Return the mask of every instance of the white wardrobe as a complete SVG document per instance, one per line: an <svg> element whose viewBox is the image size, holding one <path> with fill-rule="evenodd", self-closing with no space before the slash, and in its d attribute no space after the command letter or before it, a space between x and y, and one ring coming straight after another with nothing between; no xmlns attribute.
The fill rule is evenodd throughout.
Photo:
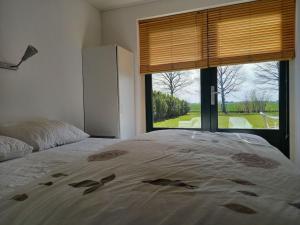
<svg viewBox="0 0 300 225"><path fill-rule="evenodd" d="M101 137L114 137L124 139L130 138L135 136L135 113L134 90L134 67L133 54L127 50L117 45L110 45L93 48L88 48L83 50L83 71L84 93L85 127L85 131L92 136Z"/></svg>

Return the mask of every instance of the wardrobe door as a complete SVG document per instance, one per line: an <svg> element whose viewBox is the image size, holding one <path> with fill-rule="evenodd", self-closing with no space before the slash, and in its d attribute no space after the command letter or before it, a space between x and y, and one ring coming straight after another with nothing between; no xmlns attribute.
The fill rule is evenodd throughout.
<svg viewBox="0 0 300 225"><path fill-rule="evenodd" d="M133 58L133 54L130 52L120 47L117 47L118 66L119 92L119 99L120 133L120 138L124 139L131 138L135 136L135 113L134 92L134 73L133 64L134 66Z"/></svg>
<svg viewBox="0 0 300 225"><path fill-rule="evenodd" d="M119 137L119 123L118 100L118 88L117 65L116 46L106 46L104 47L85 49L83 53L83 64L84 86L84 97L85 119L85 131L93 136L106 136Z"/></svg>

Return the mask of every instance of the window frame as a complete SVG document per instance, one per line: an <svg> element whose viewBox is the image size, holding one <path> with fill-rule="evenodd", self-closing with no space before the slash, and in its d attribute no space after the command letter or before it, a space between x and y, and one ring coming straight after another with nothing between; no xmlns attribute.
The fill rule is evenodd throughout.
<svg viewBox="0 0 300 225"><path fill-rule="evenodd" d="M158 130L173 129L205 131L217 132L240 133L245 133L254 134L262 137L279 149L283 154L289 158L290 154L289 133L289 61L280 61L280 67L279 72L280 76L279 81L279 129L252 129L218 128L218 97L215 98L215 104L211 106L211 86L215 86L215 90L217 90L217 67L212 67L205 69L201 69L201 119L202 121L201 128L157 128L153 127L153 119L152 96L152 74L145 74L145 88L146 110L146 131L149 132Z"/></svg>

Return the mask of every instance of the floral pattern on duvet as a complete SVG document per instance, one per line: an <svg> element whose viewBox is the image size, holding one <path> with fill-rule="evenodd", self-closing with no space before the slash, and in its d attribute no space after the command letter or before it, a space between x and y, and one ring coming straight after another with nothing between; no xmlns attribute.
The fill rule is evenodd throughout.
<svg viewBox="0 0 300 225"><path fill-rule="evenodd" d="M276 218L276 224L281 225L296 224L300 219L300 197L299 193L300 183L299 174L281 153L269 150L266 146L254 146L250 143L229 140L223 136L200 132L196 134L198 138L205 141L188 141L188 137L195 136L195 132L187 131L164 131L151 133L133 141L125 141L109 147L103 152L91 155L86 161L82 161L80 165L60 171L44 179L9 198L10 203L6 203L4 212L0 213L2 225L17 210L24 210L21 214L25 216L26 207L22 207L22 201L34 205L43 204L44 199L48 199L51 195L56 196L58 201L67 202L68 207L62 205L55 219L65 224L79 225L86 217L85 224L97 224L94 218L101 218L98 224L137 224L133 221L140 220L139 224L147 225L160 223L166 225L178 225L183 223L177 215L184 215L184 225L210 224L231 225L242 220L244 224L253 225L253 221L258 224L273 225L272 217ZM42 220L51 216L51 208L54 210L56 204L51 202L47 206L50 211L41 216ZM65 219L67 215L72 215L77 219L69 223ZM30 225L43 224L38 221L30 221ZM3 210L2 203L0 203L0 210ZM124 215L119 220L117 215ZM70 213L76 209L77 214ZM35 213L40 212L37 207Z"/></svg>

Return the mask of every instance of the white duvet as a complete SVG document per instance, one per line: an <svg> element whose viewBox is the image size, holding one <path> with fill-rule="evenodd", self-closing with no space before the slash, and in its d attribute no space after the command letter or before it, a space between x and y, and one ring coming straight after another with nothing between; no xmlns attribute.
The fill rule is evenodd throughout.
<svg viewBox="0 0 300 225"><path fill-rule="evenodd" d="M99 139L89 138L77 143L65 145L63 146L54 148L44 151L30 154L22 158L12 160L0 163L0 199L7 194L11 192L20 186L27 184L36 179L46 175L53 170L57 169L59 167L75 161L86 157L94 152L98 151L108 145L118 142L120 140L114 139Z"/></svg>
<svg viewBox="0 0 300 225"><path fill-rule="evenodd" d="M125 141L106 147L105 150L52 172L48 175L31 183L4 197L0 203L0 224L7 225L143 225L279 225L298 225L300 220L300 175L291 162L276 149L260 138L251 135L214 133L189 131L160 131L144 135L130 141Z"/></svg>

